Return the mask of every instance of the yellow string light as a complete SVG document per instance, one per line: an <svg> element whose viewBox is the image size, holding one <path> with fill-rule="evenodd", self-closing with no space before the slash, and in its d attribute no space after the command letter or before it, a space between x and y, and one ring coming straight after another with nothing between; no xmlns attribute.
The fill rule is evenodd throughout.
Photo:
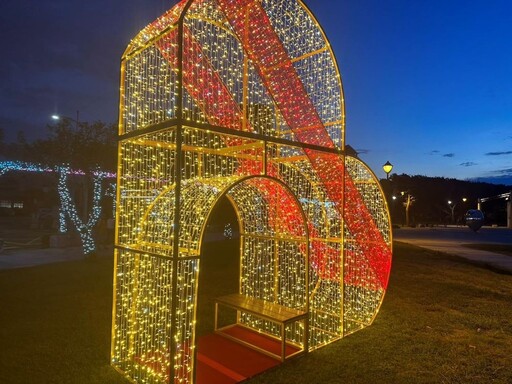
<svg viewBox="0 0 512 384"><path fill-rule="evenodd" d="M291 0L265 0L260 5L287 54L322 127L291 126L289 116L295 112L275 99L263 72L276 70L262 67L244 47L246 36L239 36L232 23L215 0L184 0L141 32L131 43L123 56L121 74L120 131L112 349L112 365L135 382L146 383L178 382L191 383L194 377L195 319L202 236L212 209L220 197L226 195L235 207L240 225L241 250L240 294L309 312L309 326L300 321L286 328L286 339L300 346L306 331L311 351L371 324L381 304L386 288L389 265L380 266L367 252L377 242L386 250L391 247L390 223L386 203L376 177L361 161L344 155L344 103L340 77L332 51L319 25L302 2ZM357 197L357 205L368 214L346 220L345 204L335 199L320 174L329 172L332 157L342 158L344 176L354 186L346 198ZM239 322L265 334L280 335L278 326L243 312ZM378 237L361 240L355 229L372 224ZM250 23L251 4L242 13L248 31L259 27Z"/></svg>

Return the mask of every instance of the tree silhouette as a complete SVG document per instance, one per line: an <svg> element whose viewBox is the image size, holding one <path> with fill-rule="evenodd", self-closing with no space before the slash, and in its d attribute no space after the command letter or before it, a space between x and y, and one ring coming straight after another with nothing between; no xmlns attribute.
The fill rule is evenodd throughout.
<svg viewBox="0 0 512 384"><path fill-rule="evenodd" d="M404 174L392 174L389 180L380 180L389 203L393 223L405 223L405 210L403 206L404 200L401 192L408 193L415 197L414 205L410 206L410 224L448 224L452 222L462 224L464 215L467 209L477 209L477 199L482 197L493 196L510 191L510 186L492 184L488 183L467 181L440 177L412 176ZM491 201L482 206L488 224L504 224L506 220L505 206L498 201ZM447 201L452 201L450 206ZM391 197L395 195L395 200Z"/></svg>
<svg viewBox="0 0 512 384"><path fill-rule="evenodd" d="M67 164L74 169L80 169L84 171L90 171L98 168L111 171L115 170L117 149L116 140L116 129L114 124L106 124L100 121L92 122L94 123L82 122L76 124L67 119L62 119L55 125L49 125L48 128L49 133L47 138L38 140L28 146L31 150L31 159L28 160L48 165L59 166L63 164Z"/></svg>

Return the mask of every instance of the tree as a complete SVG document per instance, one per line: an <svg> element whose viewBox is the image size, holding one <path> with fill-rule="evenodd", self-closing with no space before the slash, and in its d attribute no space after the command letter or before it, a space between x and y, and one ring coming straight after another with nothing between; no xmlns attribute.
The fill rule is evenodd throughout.
<svg viewBox="0 0 512 384"><path fill-rule="evenodd" d="M5 140L5 136L4 129L2 128L0 128L0 159L7 154L5 150L6 148Z"/></svg>
<svg viewBox="0 0 512 384"><path fill-rule="evenodd" d="M55 166L65 164L69 165L72 169L80 169L86 172L98 168L105 170L114 171L116 167L116 156L117 152L116 137L116 129L114 124L106 124L100 121L92 123L82 122L76 125L68 119L61 119L58 124L48 126L49 133L47 138L38 140L31 145L32 161Z"/></svg>
<svg viewBox="0 0 512 384"><path fill-rule="evenodd" d="M476 209L478 198L497 195L510 191L511 186L500 185L438 177L414 176L393 174L390 179L381 181L389 203L393 222L397 223L404 222L404 209L398 209L402 191L412 194L415 200L410 213L411 224L442 224L463 222L463 216L468 209ZM504 204L490 202L485 205L484 210L488 223L503 223L506 219ZM395 196L396 200L391 197Z"/></svg>

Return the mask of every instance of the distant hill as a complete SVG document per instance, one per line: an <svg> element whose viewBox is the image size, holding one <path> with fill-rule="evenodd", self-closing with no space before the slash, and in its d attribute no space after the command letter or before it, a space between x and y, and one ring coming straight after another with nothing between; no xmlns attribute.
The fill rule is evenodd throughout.
<svg viewBox="0 0 512 384"><path fill-rule="evenodd" d="M509 189L512 189L512 176L501 176L497 177L488 177L482 178L484 177L478 178L470 179L467 181L477 182L488 183L502 185L508 186Z"/></svg>

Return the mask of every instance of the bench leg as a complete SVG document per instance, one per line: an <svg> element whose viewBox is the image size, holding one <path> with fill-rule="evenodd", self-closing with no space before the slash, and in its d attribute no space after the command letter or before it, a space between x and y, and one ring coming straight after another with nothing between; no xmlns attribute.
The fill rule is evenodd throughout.
<svg viewBox="0 0 512 384"><path fill-rule="evenodd" d="M281 361L284 362L286 357L286 335L285 333L286 325L283 321L283 323L281 323L281 334L282 346L281 357Z"/></svg>
<svg viewBox="0 0 512 384"><path fill-rule="evenodd" d="M214 331L216 332L218 328L218 304L216 301L215 305L215 309L214 326Z"/></svg>

